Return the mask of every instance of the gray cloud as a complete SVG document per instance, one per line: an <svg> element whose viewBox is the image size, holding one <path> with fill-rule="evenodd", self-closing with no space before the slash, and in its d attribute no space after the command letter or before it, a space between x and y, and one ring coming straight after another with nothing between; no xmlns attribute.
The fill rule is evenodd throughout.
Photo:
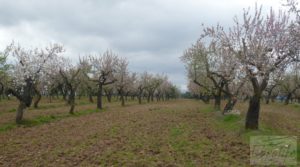
<svg viewBox="0 0 300 167"><path fill-rule="evenodd" d="M220 0L209 1L193 0L109 0L105 1L89 0L20 0L0 0L0 50L14 40L24 45L33 46L45 45L51 42L58 42L64 44L67 50L66 55L77 61L79 54L86 54L92 52L102 52L109 48L115 50L120 56L127 57L130 62L130 70L138 72L149 71L151 72L168 74L171 80L183 89L186 82L185 69L179 58L185 49L199 37L202 28L200 24L210 25L219 23L226 25L230 24L234 15L241 13L242 9L255 4L255 0L240 1L230 0L226 1ZM280 3L272 0L257 0L259 3L280 5Z"/></svg>

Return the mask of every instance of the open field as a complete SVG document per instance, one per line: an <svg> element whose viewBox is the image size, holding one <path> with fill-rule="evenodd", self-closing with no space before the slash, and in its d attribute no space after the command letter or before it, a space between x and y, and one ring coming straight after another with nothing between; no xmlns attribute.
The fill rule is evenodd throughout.
<svg viewBox="0 0 300 167"><path fill-rule="evenodd" d="M59 100L50 103L46 100L41 103L40 109L30 109L24 113L25 120L23 125L16 126L14 122L16 101L0 101L0 166L249 166L249 135L289 135L298 136L298 143L300 134L300 106L295 104L287 106L280 104L263 105L261 115L259 131L244 131L244 115L247 107L247 103L238 103L236 108L242 111L242 116L232 115L223 116L218 112L214 112L211 106L195 100L185 100L181 99L164 102L155 102L147 104L138 105L136 101L129 101L126 107L121 107L119 102L105 103L105 109L100 111L95 109L95 104L88 103L87 100L79 100L76 109L76 114L71 117L68 113L69 107Z"/></svg>

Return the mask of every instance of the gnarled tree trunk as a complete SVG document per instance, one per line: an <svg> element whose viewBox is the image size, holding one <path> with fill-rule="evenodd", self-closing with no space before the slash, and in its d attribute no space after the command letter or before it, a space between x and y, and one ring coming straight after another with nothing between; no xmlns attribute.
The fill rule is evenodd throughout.
<svg viewBox="0 0 300 167"><path fill-rule="evenodd" d="M288 93L288 94L285 100L285 105L288 105L291 99L292 95L292 93Z"/></svg>
<svg viewBox="0 0 300 167"><path fill-rule="evenodd" d="M27 108L26 104L24 102L20 102L17 110L16 117L16 123L18 124L22 123L23 116L23 112L24 113L26 108Z"/></svg>
<svg viewBox="0 0 300 167"><path fill-rule="evenodd" d="M228 101L225 106L223 111L223 115L224 114L227 112L231 111L234 107L237 101L238 100L234 97L229 97Z"/></svg>
<svg viewBox="0 0 300 167"><path fill-rule="evenodd" d="M248 129L254 129L252 130L258 129L259 121L258 123L259 119L260 103L260 97L259 95L255 95L250 99L248 111L246 117L246 121L245 128Z"/></svg>
<svg viewBox="0 0 300 167"><path fill-rule="evenodd" d="M42 97L40 91L39 91L36 89L35 88L36 98L34 102L34 108L38 108L38 105Z"/></svg>

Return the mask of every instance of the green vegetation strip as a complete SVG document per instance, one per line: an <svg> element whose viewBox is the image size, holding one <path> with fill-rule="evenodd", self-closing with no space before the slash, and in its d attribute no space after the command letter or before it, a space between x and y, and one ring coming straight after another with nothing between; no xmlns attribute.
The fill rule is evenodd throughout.
<svg viewBox="0 0 300 167"><path fill-rule="evenodd" d="M68 105L64 103L66 102L62 103L54 104L42 105L37 108L30 107L29 110L36 110L51 109L63 107ZM7 113L16 112L16 108L12 108L8 110L3 112L0 112L0 115L3 114ZM92 103L84 101L80 102L76 105L79 106L80 106L92 104Z"/></svg>
<svg viewBox="0 0 300 167"><path fill-rule="evenodd" d="M72 117L77 117L83 115L92 114L90 113L102 112L106 110L92 109L87 109L89 110L78 111L80 112L75 112L75 114L69 114L53 115L39 116L33 119L28 120L24 119L21 124L12 123L8 123L0 126L0 133L3 132L19 127L31 127L40 125L51 122L57 121L65 118Z"/></svg>

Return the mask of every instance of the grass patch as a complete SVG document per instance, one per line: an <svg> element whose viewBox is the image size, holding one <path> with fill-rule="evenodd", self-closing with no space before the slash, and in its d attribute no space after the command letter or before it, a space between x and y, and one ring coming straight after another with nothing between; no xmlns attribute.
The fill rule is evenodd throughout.
<svg viewBox="0 0 300 167"><path fill-rule="evenodd" d="M16 112L16 109L14 108L7 111L11 113L12 112Z"/></svg>
<svg viewBox="0 0 300 167"><path fill-rule="evenodd" d="M10 123L0 126L0 132L4 132L12 129L16 127L17 125L14 123Z"/></svg>
<svg viewBox="0 0 300 167"><path fill-rule="evenodd" d="M34 110L47 109L57 108L60 107L65 106L65 104L61 104L57 105L51 104L53 105L48 105L38 106L38 108L33 108L35 107L31 108L30 109L30 110Z"/></svg>
<svg viewBox="0 0 300 167"><path fill-rule="evenodd" d="M300 144L298 139L297 148L297 160L299 164L300 162ZM298 135L298 137L299 137L299 136Z"/></svg>
<svg viewBox="0 0 300 167"><path fill-rule="evenodd" d="M241 131L241 136L245 142L246 141L248 144L250 141L250 137L254 136L258 136L273 135L284 135L282 134L278 131L272 128L267 126L264 124L260 124L259 129L257 130L247 130L245 129Z"/></svg>
<svg viewBox="0 0 300 167"><path fill-rule="evenodd" d="M87 110L79 111L74 113L73 115L69 114L68 113L59 115L55 115L39 116L33 119L24 119L20 124L12 123L8 123L0 126L0 132L4 132L8 131L17 127L31 127L40 125L60 120L66 118L71 117L75 117L83 115L92 114L92 113L101 112L105 111L105 109L100 110L98 109L89 109Z"/></svg>
<svg viewBox="0 0 300 167"><path fill-rule="evenodd" d="M119 133L120 131L120 127L118 126L114 126L109 130L109 134L108 135L112 137L116 137Z"/></svg>
<svg viewBox="0 0 300 167"><path fill-rule="evenodd" d="M57 120L64 117L65 116L57 116L51 115L49 116L39 116L34 119L28 120L29 119L24 119L20 125L26 127L30 127L40 125L46 123L53 122L51 121Z"/></svg>
<svg viewBox="0 0 300 167"><path fill-rule="evenodd" d="M292 106L297 109L300 109L300 104L293 104ZM299 111L300 111L300 110L296 110Z"/></svg>
<svg viewBox="0 0 300 167"><path fill-rule="evenodd" d="M265 125L260 122L259 129L260 130L246 130L244 127L245 119L240 116L242 115L227 114L229 115L219 115L216 120L216 124L219 129L226 130L230 132L236 132L245 140L243 141L249 142L251 136L266 135L280 135L280 133L272 128Z"/></svg>
<svg viewBox="0 0 300 167"><path fill-rule="evenodd" d="M81 101L77 104L80 105L86 105L91 104L91 102L85 101Z"/></svg>
<svg viewBox="0 0 300 167"><path fill-rule="evenodd" d="M94 113L101 112L105 112L106 111L105 107L104 109L90 109L79 111L74 113L74 116L78 116Z"/></svg>
<svg viewBox="0 0 300 167"><path fill-rule="evenodd" d="M228 114L230 115L225 115L223 119L224 122L229 123L234 123L242 119L240 117L239 115Z"/></svg>
<svg viewBox="0 0 300 167"><path fill-rule="evenodd" d="M169 133L170 135L169 141L172 148L173 149L177 152L181 153L186 151L191 145L191 144L188 139L189 134L189 130L187 125L179 124L181 125L171 128Z"/></svg>
<svg viewBox="0 0 300 167"><path fill-rule="evenodd" d="M218 113L215 123L218 128L227 130L231 131L235 130L234 131L242 129L243 125L243 120L241 116L239 115L230 114L226 115L222 115Z"/></svg>
<svg viewBox="0 0 300 167"><path fill-rule="evenodd" d="M209 113L214 111L214 108L210 105L208 105L203 108L199 108L198 107L197 112L205 113Z"/></svg>

